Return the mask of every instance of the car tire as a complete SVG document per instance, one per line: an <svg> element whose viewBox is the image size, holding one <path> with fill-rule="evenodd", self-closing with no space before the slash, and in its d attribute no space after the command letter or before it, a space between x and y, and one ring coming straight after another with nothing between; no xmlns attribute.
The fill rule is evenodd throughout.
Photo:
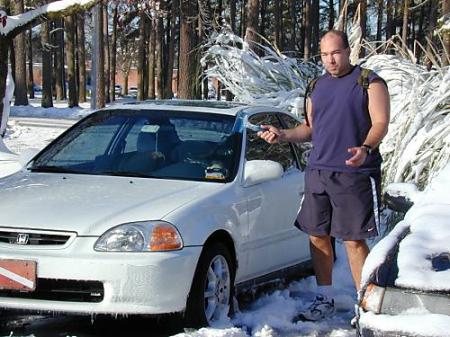
<svg viewBox="0 0 450 337"><path fill-rule="evenodd" d="M205 247L202 253L197 266L187 303L185 314L185 324L189 327L197 328L211 325L212 322L219 320L230 314L231 308L233 302L234 288L235 266L229 250L223 243L214 243Z"/></svg>

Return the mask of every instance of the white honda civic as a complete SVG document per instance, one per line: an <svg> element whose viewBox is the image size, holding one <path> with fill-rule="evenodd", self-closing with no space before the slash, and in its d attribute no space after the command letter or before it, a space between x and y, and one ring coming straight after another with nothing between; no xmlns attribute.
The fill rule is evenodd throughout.
<svg viewBox="0 0 450 337"><path fill-rule="evenodd" d="M253 107L234 103L181 101L158 101L151 103L118 105L95 112L74 125L39 153L18 173L0 180L0 308L88 314L156 314L183 312L188 324L195 326L207 325L228 314L233 293L309 264L310 258L307 237L294 226L304 190L302 160L305 150L294 143L268 144L257 136L258 124L270 124L283 128L292 127L299 123L292 115L270 107Z"/></svg>

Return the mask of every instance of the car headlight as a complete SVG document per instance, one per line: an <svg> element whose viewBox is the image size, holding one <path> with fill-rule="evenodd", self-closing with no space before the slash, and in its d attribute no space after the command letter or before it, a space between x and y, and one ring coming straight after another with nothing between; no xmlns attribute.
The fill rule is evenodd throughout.
<svg viewBox="0 0 450 337"><path fill-rule="evenodd" d="M164 251L177 250L183 248L182 238L175 227L169 223L161 221L149 221L147 222L139 222L123 224L115 227L104 233L95 243L94 248L96 251L109 252L135 252Z"/></svg>

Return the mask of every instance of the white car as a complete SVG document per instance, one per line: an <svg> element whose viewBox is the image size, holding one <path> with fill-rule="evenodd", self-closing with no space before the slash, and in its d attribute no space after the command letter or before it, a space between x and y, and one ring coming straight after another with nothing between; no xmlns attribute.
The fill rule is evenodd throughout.
<svg viewBox="0 0 450 337"><path fill-rule="evenodd" d="M195 326L207 325L228 314L233 293L309 264L310 258L307 236L294 226L304 189L301 147L286 143L269 145L255 134L259 124L271 124L280 127L292 127L299 123L293 116L271 107L252 107L235 103L182 101L156 101L155 103L125 104L95 112L74 125L33 158L20 172L0 180L0 308L88 314L156 314L183 312L188 324Z"/></svg>

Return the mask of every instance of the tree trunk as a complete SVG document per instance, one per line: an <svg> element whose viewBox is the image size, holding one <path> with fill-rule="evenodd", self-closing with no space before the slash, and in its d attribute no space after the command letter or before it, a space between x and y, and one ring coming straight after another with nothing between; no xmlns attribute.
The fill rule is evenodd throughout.
<svg viewBox="0 0 450 337"><path fill-rule="evenodd" d="M231 28L234 33L236 33L236 0L231 0L229 1L230 13L230 22Z"/></svg>
<svg viewBox="0 0 450 337"><path fill-rule="evenodd" d="M261 16L261 20L258 31L261 36L266 36L266 35L267 21L268 23L267 17L269 16L267 13L267 3L266 1L262 1L261 3L260 12Z"/></svg>
<svg viewBox="0 0 450 337"><path fill-rule="evenodd" d="M51 23L47 22L41 23L41 34L42 56L42 91L41 106L44 108L48 108L53 107L53 102L52 79L52 64L53 62L52 57L52 53L50 45L50 37L49 32Z"/></svg>
<svg viewBox="0 0 450 337"><path fill-rule="evenodd" d="M382 31L383 13L383 0L377 0L377 32L376 39L378 42L377 41L377 46L379 46L381 42L380 42L382 39Z"/></svg>
<svg viewBox="0 0 450 337"><path fill-rule="evenodd" d="M8 71L8 58L10 42L11 39L0 34L0 97L5 97L6 89L6 82ZM3 114L4 108L3 99L0 99L0 127L2 123L4 117ZM3 134L1 134L0 137L3 137Z"/></svg>
<svg viewBox="0 0 450 337"><path fill-rule="evenodd" d="M15 61L15 105L28 105L27 88L27 81L26 77L27 73L26 68L26 44L25 33L19 33L14 39ZM13 3L14 14L16 15L20 14L24 12L24 4L23 0L15 0Z"/></svg>
<svg viewBox="0 0 450 337"><path fill-rule="evenodd" d="M427 31L427 35L429 40L429 42L427 45L427 54L433 54L432 47L430 44L433 40L433 32L436 26L437 20L437 4L438 6L437 0L431 0L429 6L429 23ZM425 63L428 70L430 70L433 65L430 59L428 58L427 58Z"/></svg>
<svg viewBox="0 0 450 337"><path fill-rule="evenodd" d="M296 0L288 0L288 8L291 28L290 29L290 37L288 43L288 48L290 52L294 52L296 49L296 45L297 37L296 39L297 29L297 17Z"/></svg>
<svg viewBox="0 0 450 337"><path fill-rule="evenodd" d="M361 40L365 39L367 35L366 21L367 11L367 4L366 0L359 0L360 8L360 23L362 35L361 36ZM361 58L365 56L365 49L361 47L359 57Z"/></svg>
<svg viewBox="0 0 450 337"><path fill-rule="evenodd" d="M193 18L196 12L196 0L181 0L181 8L180 19L181 23L180 28L180 40L179 63L179 78L178 93L179 98L190 99L195 98L197 86L195 84L198 80L196 77L197 73L196 69L197 65L196 36L195 30L196 26L196 22Z"/></svg>
<svg viewBox="0 0 450 337"><path fill-rule="evenodd" d="M308 60L311 56L311 46L312 30L311 17L312 13L311 6L311 0L305 0L304 21L305 32L304 49L304 60Z"/></svg>
<svg viewBox="0 0 450 337"><path fill-rule="evenodd" d="M35 98L34 91L34 84L33 63L33 58L32 37L32 31L30 28L27 32L27 60L28 66L27 87L27 91L30 99L34 99Z"/></svg>
<svg viewBox="0 0 450 337"><path fill-rule="evenodd" d="M110 54L109 31L108 8L108 1L103 1L103 24L104 50L105 63L104 65L105 69L104 74L105 72L105 103L111 103L110 90Z"/></svg>
<svg viewBox="0 0 450 337"><path fill-rule="evenodd" d="M312 28L312 55L310 56L314 56L318 55L319 44L320 34L320 21L319 4L319 0L312 0L312 4L311 7L313 18L312 25L311 30Z"/></svg>
<svg viewBox="0 0 450 337"><path fill-rule="evenodd" d="M64 42L63 23L63 19L58 19L54 21L55 25L55 29L58 30L53 34L56 47L54 58L55 68L54 66L55 78L55 82L56 100L59 101L66 99L65 80L64 53Z"/></svg>
<svg viewBox="0 0 450 337"><path fill-rule="evenodd" d="M105 107L105 84L104 61L104 46L103 17L103 8L102 1L100 1L95 10L96 10L95 18L96 22L95 24L98 28L94 34L96 33L97 49L94 53L94 57L96 57L96 74L93 76L96 76L96 84L94 90L96 91L95 94L96 99L95 106L97 109Z"/></svg>
<svg viewBox="0 0 450 337"><path fill-rule="evenodd" d="M279 50L283 50L283 44L281 36L282 36L282 31L281 33L282 27L282 16L283 18L282 11L282 1L280 0L279 1L275 1L275 9L274 7L275 21L274 23L275 27L275 44L278 48Z"/></svg>
<svg viewBox="0 0 450 337"><path fill-rule="evenodd" d="M78 49L77 47L78 59L79 93L79 102L84 103L86 102L86 60L85 37L85 21L84 12L76 16L78 21L77 24L77 35Z"/></svg>
<svg viewBox="0 0 450 337"><path fill-rule="evenodd" d="M115 93L116 79L115 81L116 74L117 52L117 36L118 14L118 5L116 4L114 5L113 16L112 28L111 45L111 53L110 58L111 58L110 81L110 99L114 102L116 98Z"/></svg>
<svg viewBox="0 0 450 337"><path fill-rule="evenodd" d="M246 25L247 27L245 33L245 40L248 42L252 41L255 42L259 42L259 38L257 34L258 30L259 20L259 0L249 0L247 4L246 13L247 11L246 20Z"/></svg>
<svg viewBox="0 0 450 337"><path fill-rule="evenodd" d="M409 0L404 0L403 9L403 17L402 34L402 38L405 50L407 48L408 42L407 44L408 36L408 18L409 10L408 12L409 4Z"/></svg>
<svg viewBox="0 0 450 337"><path fill-rule="evenodd" d="M163 76L164 78L163 69L163 24L162 17L158 17L156 21L156 31L155 29L156 35L155 53L156 69L156 96L159 100L164 98L164 87Z"/></svg>
<svg viewBox="0 0 450 337"><path fill-rule="evenodd" d="M76 30L75 23L75 19L73 15L65 17L66 46L67 77L68 85L68 89L69 93L68 98L68 105L70 108L78 106L78 100L76 80L75 57L75 34Z"/></svg>
<svg viewBox="0 0 450 337"><path fill-rule="evenodd" d="M333 0L329 0L329 19L328 30L332 30L334 26L335 13L334 8L334 2Z"/></svg>
<svg viewBox="0 0 450 337"><path fill-rule="evenodd" d="M443 33L443 45L444 49L442 55L442 65L445 66L449 65L450 51L450 33L447 29L447 32ZM442 16L449 15L450 13L450 0L442 0Z"/></svg>
<svg viewBox="0 0 450 337"><path fill-rule="evenodd" d="M156 38L156 31L154 28L157 24L157 18L152 18L149 22L151 25L149 32L148 54L148 93L149 99L156 99L155 88L155 60Z"/></svg>
<svg viewBox="0 0 450 337"><path fill-rule="evenodd" d="M170 24L171 22L170 29L170 35L168 41L168 63L165 84L165 98L173 98L173 87L172 89L173 81L173 73L175 57L175 37L177 33L177 20L179 16L179 0L172 0L171 17Z"/></svg>
<svg viewBox="0 0 450 337"><path fill-rule="evenodd" d="M141 12L140 17L139 29L138 52L137 70L138 76L138 87L137 100L141 101L145 99L144 94L144 82L145 82L144 78L145 74L144 75L145 67L145 38L146 14L143 12Z"/></svg>
<svg viewBox="0 0 450 337"><path fill-rule="evenodd" d="M394 0L387 0L386 7L386 29L385 34L386 40L389 40L393 34L392 35L393 23L393 19L392 14L393 9L392 2Z"/></svg>

